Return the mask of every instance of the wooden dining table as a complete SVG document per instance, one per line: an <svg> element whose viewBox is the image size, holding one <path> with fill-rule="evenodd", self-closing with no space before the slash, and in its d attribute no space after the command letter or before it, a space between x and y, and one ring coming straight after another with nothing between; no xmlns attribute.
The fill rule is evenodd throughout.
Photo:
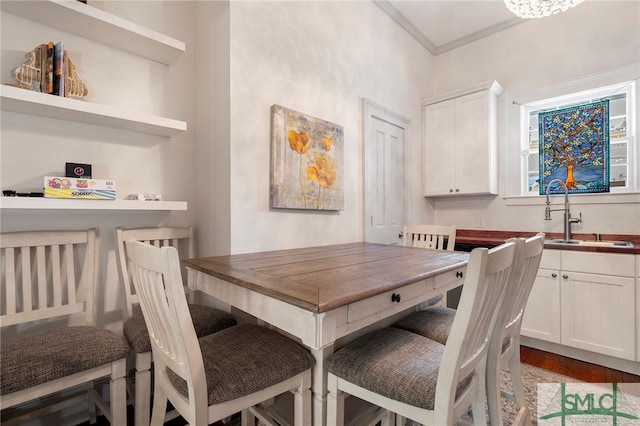
<svg viewBox="0 0 640 426"><path fill-rule="evenodd" d="M187 259L183 262L187 269L189 287L201 291L282 331L309 348L315 359L313 374L313 422L315 426L324 426L326 422L326 375L323 368L324 360L343 343L375 327L381 327L389 324L427 300L462 284L469 254L464 252L434 250L391 245L359 242L303 248Z"/></svg>

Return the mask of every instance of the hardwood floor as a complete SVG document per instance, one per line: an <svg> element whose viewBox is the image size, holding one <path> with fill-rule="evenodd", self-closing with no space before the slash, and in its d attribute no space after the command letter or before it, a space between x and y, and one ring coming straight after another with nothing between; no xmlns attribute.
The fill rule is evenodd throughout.
<svg viewBox="0 0 640 426"><path fill-rule="evenodd" d="M640 382L640 376L577 360L536 349L521 346L521 362L583 381L593 383L631 383Z"/></svg>

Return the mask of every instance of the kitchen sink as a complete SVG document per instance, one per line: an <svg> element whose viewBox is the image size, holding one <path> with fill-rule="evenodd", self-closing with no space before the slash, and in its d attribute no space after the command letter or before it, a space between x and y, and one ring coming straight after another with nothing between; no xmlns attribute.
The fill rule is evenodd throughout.
<svg viewBox="0 0 640 426"><path fill-rule="evenodd" d="M634 244L629 241L610 241L602 240L604 241L586 240L575 240L553 239L548 239L544 243L548 244L573 245L578 246L604 247L627 248L633 248Z"/></svg>

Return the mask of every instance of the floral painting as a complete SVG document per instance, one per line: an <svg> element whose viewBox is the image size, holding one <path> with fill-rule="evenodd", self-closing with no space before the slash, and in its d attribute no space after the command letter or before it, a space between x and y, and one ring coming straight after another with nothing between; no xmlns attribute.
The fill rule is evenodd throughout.
<svg viewBox="0 0 640 426"><path fill-rule="evenodd" d="M344 131L342 126L274 104L271 109L272 154L271 177L271 208L279 208L320 210L343 210L344 202L344 176L343 172L344 140Z"/></svg>
<svg viewBox="0 0 640 426"><path fill-rule="evenodd" d="M548 183L555 179L561 179L570 193L588 193L609 192L609 100L595 102L558 110L539 113L539 132L541 139L540 148L540 176L543 183L540 187L540 195L546 194ZM549 188L549 193L565 193L561 184Z"/></svg>

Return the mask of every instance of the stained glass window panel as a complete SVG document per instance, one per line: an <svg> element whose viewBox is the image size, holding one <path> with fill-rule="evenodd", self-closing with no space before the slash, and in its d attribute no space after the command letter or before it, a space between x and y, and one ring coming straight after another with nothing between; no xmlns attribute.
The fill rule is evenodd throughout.
<svg viewBox="0 0 640 426"><path fill-rule="evenodd" d="M539 133L540 175L543 183L539 188L539 194L545 195L549 182L555 179L561 179L571 193L592 193L609 192L609 101L605 100L539 113ZM564 188L560 185L555 185L549 188L549 193L564 193Z"/></svg>

